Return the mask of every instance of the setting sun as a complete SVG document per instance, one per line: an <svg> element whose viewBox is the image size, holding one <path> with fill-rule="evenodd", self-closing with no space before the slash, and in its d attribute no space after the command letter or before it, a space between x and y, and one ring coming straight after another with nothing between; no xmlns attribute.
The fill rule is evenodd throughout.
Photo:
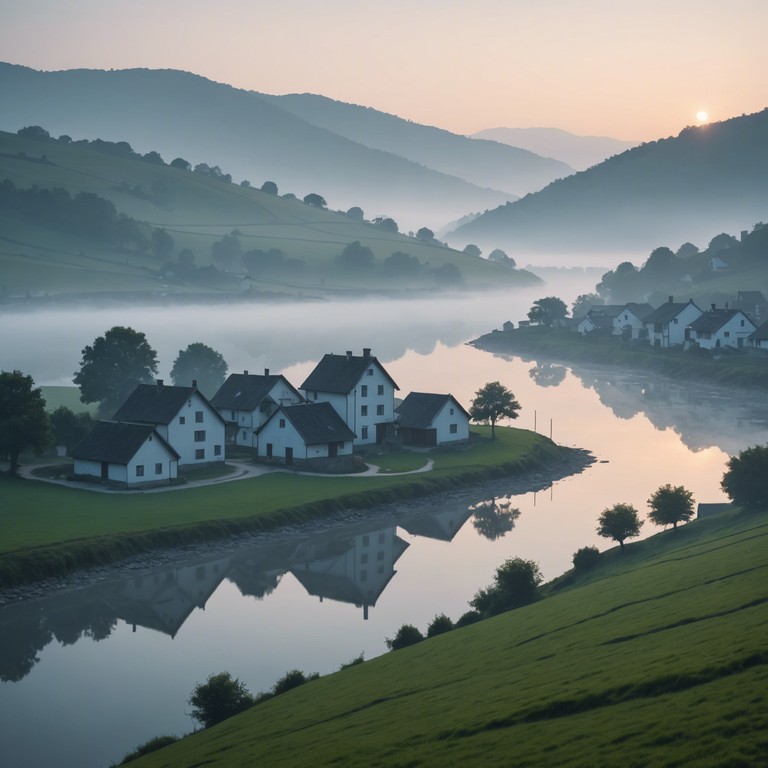
<svg viewBox="0 0 768 768"><path fill-rule="evenodd" d="M696 114L696 118L700 123L704 123L708 122L709 116L707 112L705 111L698 111Z"/></svg>

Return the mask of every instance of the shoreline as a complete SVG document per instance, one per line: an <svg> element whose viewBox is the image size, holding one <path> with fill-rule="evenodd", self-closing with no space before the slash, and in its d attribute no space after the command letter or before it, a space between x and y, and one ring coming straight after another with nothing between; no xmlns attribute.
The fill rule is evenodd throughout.
<svg viewBox="0 0 768 768"><path fill-rule="evenodd" d="M0 588L0 608L23 601L39 599L109 581L116 581L156 570L168 564L185 560L231 553L240 549L278 543L294 538L316 535L330 530L340 525L370 520L380 520L403 515L403 508L418 514L419 508L439 504L441 500L456 499L475 493L480 489L487 489L490 495L517 495L547 489L555 482L583 472L598 460L588 449L561 447L563 454L558 461L527 470L523 472L464 484L414 497L397 499L364 507L349 506L322 516L285 524L266 530L248 530L220 537L148 549L107 563L90 566L76 566L64 574L26 581Z"/></svg>

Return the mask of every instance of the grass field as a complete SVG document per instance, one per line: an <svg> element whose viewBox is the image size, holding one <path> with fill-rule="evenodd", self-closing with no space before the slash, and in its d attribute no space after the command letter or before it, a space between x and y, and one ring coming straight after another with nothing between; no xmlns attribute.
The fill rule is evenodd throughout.
<svg viewBox="0 0 768 768"><path fill-rule="evenodd" d="M309 683L136 762L137 768L165 768L200 765L222 768L245 765L294 766L658 766L763 766L768 764L768 527L768 517L736 511L658 534L646 540L604 553L596 572L532 605L440 636Z"/></svg>

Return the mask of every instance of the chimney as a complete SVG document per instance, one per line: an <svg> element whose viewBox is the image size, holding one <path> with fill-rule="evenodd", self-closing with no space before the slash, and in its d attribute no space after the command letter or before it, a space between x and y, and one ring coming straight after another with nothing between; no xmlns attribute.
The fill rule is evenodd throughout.
<svg viewBox="0 0 768 768"><path fill-rule="evenodd" d="M363 355L366 359L367 358L371 356L371 348L363 348Z"/></svg>
<svg viewBox="0 0 768 768"><path fill-rule="evenodd" d="M269 368L265 368L264 371L264 375L265 377L270 375L270 371Z"/></svg>
<svg viewBox="0 0 768 768"><path fill-rule="evenodd" d="M726 301L725 304L725 309L728 310L729 308L729 302Z"/></svg>
<svg viewBox="0 0 768 768"><path fill-rule="evenodd" d="M672 304L673 302L673 298L674 298L671 294L668 298L668 303Z"/></svg>
<svg viewBox="0 0 768 768"><path fill-rule="evenodd" d="M243 374L246 378L249 374L248 370L244 370Z"/></svg>
<svg viewBox="0 0 768 768"><path fill-rule="evenodd" d="M346 356L347 360L351 360L352 356L352 352L351 350L347 350L346 352Z"/></svg>
<svg viewBox="0 0 768 768"><path fill-rule="evenodd" d="M717 304L713 303L711 305L711 311L714 311L716 309L716 305Z"/></svg>
<svg viewBox="0 0 768 768"><path fill-rule="evenodd" d="M163 381L162 379L158 379L157 378L156 383L157 390L161 390L163 387Z"/></svg>
<svg viewBox="0 0 768 768"><path fill-rule="evenodd" d="M198 385L197 379L192 379L192 387L195 389L197 389L197 385Z"/></svg>

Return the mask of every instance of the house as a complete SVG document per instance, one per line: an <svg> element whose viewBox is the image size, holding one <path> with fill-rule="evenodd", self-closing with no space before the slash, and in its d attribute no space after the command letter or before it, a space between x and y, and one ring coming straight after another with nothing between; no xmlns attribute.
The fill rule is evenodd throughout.
<svg viewBox="0 0 768 768"><path fill-rule="evenodd" d="M394 432L394 393L399 387L371 352L370 348L364 348L362 356L353 355L350 350L344 355L326 354L299 388L307 402L329 402L355 435L355 445L368 445L384 442Z"/></svg>
<svg viewBox="0 0 768 768"><path fill-rule="evenodd" d="M712 272L721 272L729 270L729 264L720 257L716 255L712 257L709 261L709 267Z"/></svg>
<svg viewBox="0 0 768 768"><path fill-rule="evenodd" d="M755 330L749 337L749 343L753 349L764 350L768 351L768 320Z"/></svg>
<svg viewBox="0 0 768 768"><path fill-rule="evenodd" d="M713 303L711 309L701 315L690 324L686 332L686 336L689 341L697 344L700 348L712 350L728 347L736 349L740 349L749 345L749 338L757 329L752 320L742 310L723 308L717 309Z"/></svg>
<svg viewBox="0 0 768 768"><path fill-rule="evenodd" d="M224 461L225 423L217 411L197 389L194 381L191 387L165 385L159 378L155 384L139 384L114 415L112 420L137 424L152 425L163 438L179 455L179 468L200 466Z"/></svg>
<svg viewBox="0 0 768 768"><path fill-rule="evenodd" d="M768 301L761 291L738 291L736 301L734 304L734 308L740 309L751 318L759 323L768 313Z"/></svg>
<svg viewBox="0 0 768 768"><path fill-rule="evenodd" d="M613 334L613 320L619 314L624 305L594 305L587 313L584 317L576 321L576 329L581 335L585 335L595 332L600 332L609 334Z"/></svg>
<svg viewBox="0 0 768 768"><path fill-rule="evenodd" d="M137 487L168 482L177 477L179 454L158 432L154 426L110 421L99 421L71 452L74 462L74 474L128 487Z"/></svg>
<svg viewBox="0 0 768 768"><path fill-rule="evenodd" d="M227 440L241 446L256 448L256 431L280 405L290 405L303 402L302 396L282 374L270 374L269 369L265 369L264 374L250 374L247 370L240 374L231 374L210 401L227 424Z"/></svg>
<svg viewBox="0 0 768 768"><path fill-rule="evenodd" d="M643 324L649 342L653 345L665 348L683 344L686 337L686 328L702 314L702 310L691 300L686 303L674 302L674 298L670 296L668 302L660 306L644 319Z"/></svg>
<svg viewBox="0 0 768 768"><path fill-rule="evenodd" d="M278 461L288 466L301 466L324 471L351 471L353 467L353 447L355 435L329 402L314 402L278 407L257 431L257 456L268 461Z"/></svg>
<svg viewBox="0 0 768 768"><path fill-rule="evenodd" d="M402 444L408 446L433 447L468 440L470 415L451 394L443 394L411 392L396 409L397 419L397 430L402 440Z"/></svg>
<svg viewBox="0 0 768 768"><path fill-rule="evenodd" d="M632 302L625 305L613 318L613 324L612 331L613 335L620 335L627 339L638 339L644 337L644 320L655 310L649 303L636 303Z"/></svg>

